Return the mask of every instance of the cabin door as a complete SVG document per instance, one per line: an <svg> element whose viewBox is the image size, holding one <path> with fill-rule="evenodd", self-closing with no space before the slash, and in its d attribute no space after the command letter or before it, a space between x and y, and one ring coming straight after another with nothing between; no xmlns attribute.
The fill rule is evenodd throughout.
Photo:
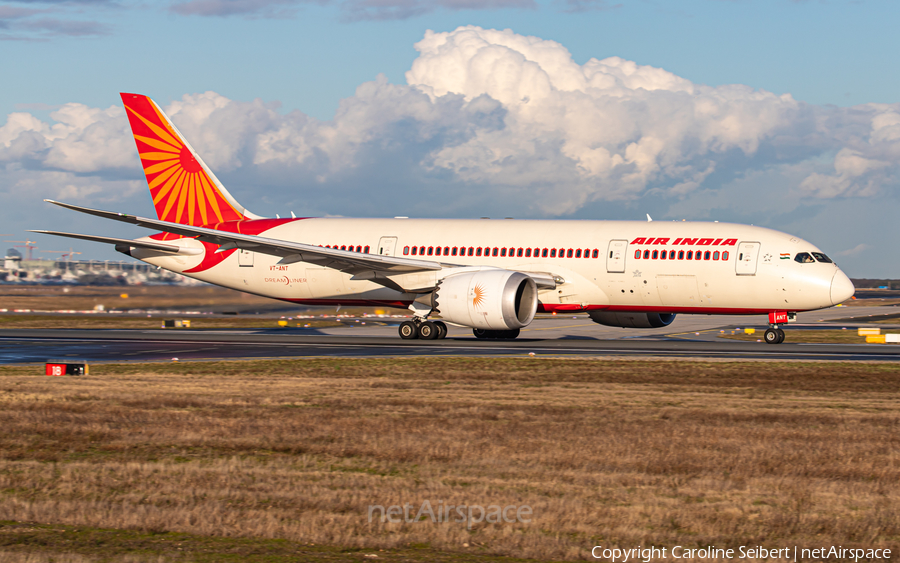
<svg viewBox="0 0 900 563"><path fill-rule="evenodd" d="M380 255L390 256L394 256L395 249L397 240L397 237L381 237L380 241L379 241L377 253Z"/></svg>
<svg viewBox="0 0 900 563"><path fill-rule="evenodd" d="M253 267L254 263L254 252L244 249L238 249L238 256L239 266L244 267Z"/></svg>
<svg viewBox="0 0 900 563"><path fill-rule="evenodd" d="M760 242L739 242L737 250L736 275L755 275L757 270L757 263L760 246Z"/></svg>
<svg viewBox="0 0 900 563"><path fill-rule="evenodd" d="M623 239L621 240L612 240L609 245L607 255L607 271L610 273L623 273L625 270L625 259L628 241Z"/></svg>

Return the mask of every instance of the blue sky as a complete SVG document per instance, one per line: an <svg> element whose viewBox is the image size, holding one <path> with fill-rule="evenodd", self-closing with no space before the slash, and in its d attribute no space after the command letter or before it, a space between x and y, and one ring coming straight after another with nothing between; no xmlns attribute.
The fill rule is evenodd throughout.
<svg viewBox="0 0 900 563"><path fill-rule="evenodd" d="M122 142L119 91L147 93L168 110L186 135L217 131L217 139L190 139L242 203L258 213L339 214L347 215L492 216L635 219L649 212L659 219L729 220L764 225L801 235L835 255L852 276L900 276L900 251L883 242L900 208L893 116L900 113L900 71L894 38L900 4L884 1L698 0L675 3L651 1L413 0L195 0L151 3L83 0L0 2L0 168L3 232L61 226L34 223L45 216L74 230L98 231L99 225L47 209L32 200L49 197L136 213L153 213L132 149ZM545 111L587 111L585 122L612 129L598 137L574 124L561 134L539 117L530 123L515 100L502 98L520 74L503 75L499 86L483 75L469 74L465 84L447 83L441 75L464 50L463 35L450 35L458 51L428 58L415 46L429 31L449 35L462 26L510 31L511 35L465 32L484 44L531 56L521 37L538 37L546 48L570 53L573 68L586 68L589 60L622 59L602 72L618 76L633 61L651 84L626 93L549 97ZM523 163L539 154L547 169L522 164L493 175L489 162L472 161L475 150ZM663 124L713 101L718 105L711 122L695 116L674 132ZM345 134L350 144L316 149L326 156L313 160L309 144ZM381 205L368 197L375 190L396 194L393 204ZM526 147L517 141L537 123L546 128ZM270 153L275 133L290 141L286 152ZM644 160L629 160L630 145L650 151ZM101 247L84 244L85 254L114 258ZM443 205L446 195L478 204ZM68 107L69 124L59 127L61 107ZM477 114L465 131L452 125ZM668 72L666 86L652 68ZM96 157L100 146L110 148L108 157ZM500 102L486 110L484 98ZM415 97L429 90L428 103ZM199 110L213 103L216 113ZM565 89L555 77L554 91Z"/></svg>

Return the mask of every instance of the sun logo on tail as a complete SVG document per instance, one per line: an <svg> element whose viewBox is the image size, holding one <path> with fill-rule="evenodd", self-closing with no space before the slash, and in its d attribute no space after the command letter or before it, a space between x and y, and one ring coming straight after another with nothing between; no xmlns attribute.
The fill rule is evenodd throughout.
<svg viewBox="0 0 900 563"><path fill-rule="evenodd" d="M473 290L474 296L472 300L474 308L477 308L484 304L485 298L485 290L481 284L475 286Z"/></svg>
<svg viewBox="0 0 900 563"><path fill-rule="evenodd" d="M159 219L193 225L201 225L244 219L243 215L221 194L218 186L195 156L187 143L153 102L145 96L122 93L122 97Z"/></svg>

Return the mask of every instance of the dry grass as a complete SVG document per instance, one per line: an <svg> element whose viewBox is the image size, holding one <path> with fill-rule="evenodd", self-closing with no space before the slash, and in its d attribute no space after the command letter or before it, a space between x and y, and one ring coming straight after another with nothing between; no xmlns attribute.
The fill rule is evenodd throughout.
<svg viewBox="0 0 900 563"><path fill-rule="evenodd" d="M90 378L48 378L27 367L6 367L0 374L0 520L239 537L276 538L327 545L386 549L424 543L435 549L540 558L588 559L591 546L826 545L900 548L900 413L900 366L881 364L504 359L328 360L93 366ZM457 504L531 505L533 523L478 524L470 531L462 524L385 524L367 521L367 506L425 502Z"/></svg>

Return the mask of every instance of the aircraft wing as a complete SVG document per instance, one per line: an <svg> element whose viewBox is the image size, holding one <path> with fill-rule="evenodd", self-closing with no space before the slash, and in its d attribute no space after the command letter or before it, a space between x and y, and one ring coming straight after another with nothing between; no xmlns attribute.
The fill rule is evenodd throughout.
<svg viewBox="0 0 900 563"><path fill-rule="evenodd" d="M353 274L363 274L367 272L376 272L388 275L439 270L457 265L399 257L359 253L264 237L234 233L114 212L97 210L51 200L44 200L50 203L84 213L193 238L220 246L219 251L238 248L281 257L281 265L303 261ZM88 235L79 235L75 238L130 245L134 247L146 247L148 243ZM163 251L168 249L154 248Z"/></svg>

